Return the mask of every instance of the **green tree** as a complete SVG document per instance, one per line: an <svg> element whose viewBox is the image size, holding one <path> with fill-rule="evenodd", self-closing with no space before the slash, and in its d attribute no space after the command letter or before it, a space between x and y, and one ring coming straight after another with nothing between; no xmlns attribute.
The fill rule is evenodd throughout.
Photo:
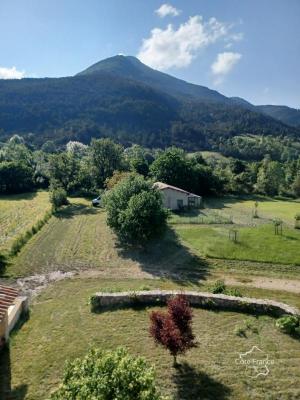
<svg viewBox="0 0 300 400"><path fill-rule="evenodd" d="M128 244L143 244L148 240L161 234L166 227L167 211L163 208L162 203L161 194L148 182L142 176L131 176L120 181L105 197L104 201L107 211L107 223L115 232L121 241Z"/></svg>
<svg viewBox="0 0 300 400"><path fill-rule="evenodd" d="M123 348L116 349L118 350L105 352L97 349L92 350L82 359L76 359L66 366L62 383L56 392L51 395L51 400L90 400L94 399L109 400L163 400L155 385L155 376L154 369L146 363L142 357L133 357Z"/></svg>
<svg viewBox="0 0 300 400"><path fill-rule="evenodd" d="M50 178L51 183L57 186L61 186L69 193L73 191L77 188L78 181L79 165L79 160L70 153L65 152L57 154L50 156L49 168Z"/></svg>
<svg viewBox="0 0 300 400"><path fill-rule="evenodd" d="M176 148L172 147L160 154L152 164L150 168L150 172L153 177L157 180L177 187L184 188L188 190L187 186L189 185L192 169L192 165L190 161L186 158L185 152L181 149Z"/></svg>
<svg viewBox="0 0 300 400"><path fill-rule="evenodd" d="M222 185L220 180L213 172L210 166L203 164L203 158L197 155L189 159L184 151L180 149L172 147L161 153L151 165L150 170L151 175L157 180L186 190L201 195L209 194L213 192L220 192L222 189Z"/></svg>
<svg viewBox="0 0 300 400"><path fill-rule="evenodd" d="M296 197L300 197L300 174L296 176L294 181L292 185L292 189L294 194Z"/></svg>
<svg viewBox="0 0 300 400"><path fill-rule="evenodd" d="M256 188L258 192L272 196L277 195L281 190L284 185L285 180L285 176L284 171L280 163L276 161L272 161L266 158L259 169L257 177Z"/></svg>
<svg viewBox="0 0 300 400"><path fill-rule="evenodd" d="M0 164L0 192L5 193L20 193L33 190L34 189L33 174L33 169L23 163L14 161L6 161L1 163Z"/></svg>
<svg viewBox="0 0 300 400"><path fill-rule="evenodd" d="M113 175L114 170L124 170L123 147L117 144L110 139L93 139L91 143L91 149L90 147L91 154L92 172L94 176L95 181L98 187L103 187L105 180Z"/></svg>

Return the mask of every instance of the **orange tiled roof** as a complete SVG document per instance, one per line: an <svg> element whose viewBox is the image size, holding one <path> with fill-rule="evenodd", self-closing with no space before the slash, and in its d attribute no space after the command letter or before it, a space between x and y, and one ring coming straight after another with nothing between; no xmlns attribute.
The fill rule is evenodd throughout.
<svg viewBox="0 0 300 400"><path fill-rule="evenodd" d="M9 306L13 304L15 299L18 297L18 291L14 288L1 285L0 286L0 322L1 322Z"/></svg>

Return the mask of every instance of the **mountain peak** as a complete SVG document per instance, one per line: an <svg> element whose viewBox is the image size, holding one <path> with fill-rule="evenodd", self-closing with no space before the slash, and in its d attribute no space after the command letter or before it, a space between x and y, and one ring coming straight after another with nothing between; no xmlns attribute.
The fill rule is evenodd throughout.
<svg viewBox="0 0 300 400"><path fill-rule="evenodd" d="M86 69L76 75L80 76L92 74L102 72L123 73L127 72L127 74L134 72L129 70L133 67L137 67L139 65L143 65L136 57L132 56L127 56L119 54L100 61L92 65Z"/></svg>
<svg viewBox="0 0 300 400"><path fill-rule="evenodd" d="M134 80L138 82L152 87L162 92L165 92L170 95L192 98L202 101L217 102L227 102L230 100L218 92L203 86L197 85L190 83L154 69L144 64L137 58L133 56L116 55L98 62L94 64L78 74L77 76L91 75L106 72L116 75L123 78Z"/></svg>

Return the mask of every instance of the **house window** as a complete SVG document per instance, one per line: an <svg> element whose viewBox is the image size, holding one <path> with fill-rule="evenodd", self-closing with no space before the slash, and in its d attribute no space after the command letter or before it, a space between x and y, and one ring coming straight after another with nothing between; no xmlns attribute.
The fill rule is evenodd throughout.
<svg viewBox="0 0 300 400"><path fill-rule="evenodd" d="M188 200L188 206L191 207L195 207L196 205L196 201L195 197L189 197Z"/></svg>
<svg viewBox="0 0 300 400"><path fill-rule="evenodd" d="M177 207L178 209L182 209L183 207L183 200L179 200L178 198L177 203Z"/></svg>

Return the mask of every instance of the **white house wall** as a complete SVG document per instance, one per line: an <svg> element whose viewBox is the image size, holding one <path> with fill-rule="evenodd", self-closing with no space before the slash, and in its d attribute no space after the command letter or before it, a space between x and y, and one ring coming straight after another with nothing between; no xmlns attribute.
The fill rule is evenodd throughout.
<svg viewBox="0 0 300 400"><path fill-rule="evenodd" d="M169 209L176 210L178 209L177 200L182 200L183 202L183 206L188 206L188 194L169 188L168 188L161 190L161 192L164 206Z"/></svg>

